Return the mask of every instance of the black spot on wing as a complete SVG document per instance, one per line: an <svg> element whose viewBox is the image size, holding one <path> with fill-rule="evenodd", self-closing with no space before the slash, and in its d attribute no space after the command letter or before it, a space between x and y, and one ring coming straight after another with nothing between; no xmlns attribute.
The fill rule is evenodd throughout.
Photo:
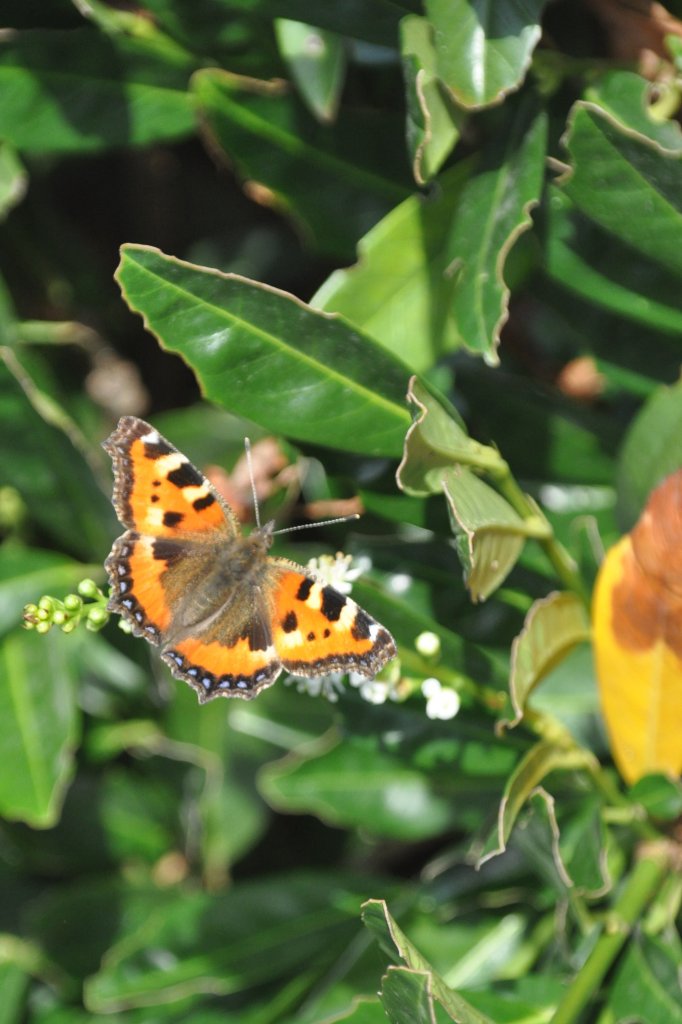
<svg viewBox="0 0 682 1024"><path fill-rule="evenodd" d="M184 516L182 513L170 511L164 512L163 521L164 526L171 528L177 526L183 520Z"/></svg>
<svg viewBox="0 0 682 1024"><path fill-rule="evenodd" d="M307 634L307 638L308 642L311 642L315 640L315 634L312 630Z"/></svg>
<svg viewBox="0 0 682 1024"><path fill-rule="evenodd" d="M308 598L313 585L313 580L307 577L302 580L296 595L297 599L301 601L306 601Z"/></svg>
<svg viewBox="0 0 682 1024"><path fill-rule="evenodd" d="M201 486L204 482L204 478L189 461L184 461L179 467L169 473L167 478L169 482L179 488L183 488L189 486Z"/></svg>
<svg viewBox="0 0 682 1024"><path fill-rule="evenodd" d="M330 586L327 586L322 589L322 597L321 612L328 621L337 621L346 603L346 598Z"/></svg>
<svg viewBox="0 0 682 1024"><path fill-rule="evenodd" d="M195 511L199 512L211 506L217 500L210 492L205 495L194 500L192 504Z"/></svg>
<svg viewBox="0 0 682 1024"><path fill-rule="evenodd" d="M154 559L170 563L182 555L184 550L182 546L171 539L158 538L153 543L152 549Z"/></svg>
<svg viewBox="0 0 682 1024"><path fill-rule="evenodd" d="M144 452L146 457L150 459L157 459L161 457L172 453L176 450L162 438L160 436L158 442L153 443L149 442L144 442Z"/></svg>
<svg viewBox="0 0 682 1024"><path fill-rule="evenodd" d="M281 623L282 628L284 632L289 633L295 631L298 625L298 621L295 612L289 611L284 618Z"/></svg>
<svg viewBox="0 0 682 1024"><path fill-rule="evenodd" d="M372 624L372 619L362 609L358 608L351 630L351 634L354 640L365 640L370 638L370 628Z"/></svg>

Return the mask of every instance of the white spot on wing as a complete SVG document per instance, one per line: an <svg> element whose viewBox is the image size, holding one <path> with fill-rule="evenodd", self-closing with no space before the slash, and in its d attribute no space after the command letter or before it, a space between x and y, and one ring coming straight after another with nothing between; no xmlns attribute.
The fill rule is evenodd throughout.
<svg viewBox="0 0 682 1024"><path fill-rule="evenodd" d="M151 430L148 434L142 435L140 439L143 443L153 445L157 445L160 441L160 437L159 433L155 430Z"/></svg>

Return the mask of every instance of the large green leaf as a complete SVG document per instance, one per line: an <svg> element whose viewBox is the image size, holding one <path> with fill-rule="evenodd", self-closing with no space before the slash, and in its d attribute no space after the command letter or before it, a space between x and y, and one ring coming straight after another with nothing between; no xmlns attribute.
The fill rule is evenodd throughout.
<svg viewBox="0 0 682 1024"><path fill-rule="evenodd" d="M345 77L345 48L342 39L337 35L303 23L278 17L275 22L275 30L281 55L286 62L300 95L313 115L322 123L334 121L337 112Z"/></svg>
<svg viewBox="0 0 682 1024"><path fill-rule="evenodd" d="M477 108L498 102L507 94L520 86L541 33L540 16L546 0L507 0L503 3L491 3L487 0L426 0L426 13L435 31L438 73L461 106Z"/></svg>
<svg viewBox="0 0 682 1024"><path fill-rule="evenodd" d="M632 937L612 984L608 988L606 1002L613 1019L640 1021L650 1024L682 1024L682 947L679 936L675 934L667 941L660 937L650 936L642 929Z"/></svg>
<svg viewBox="0 0 682 1024"><path fill-rule="evenodd" d="M453 316L452 299L455 283L448 271L448 240L471 168L470 162L463 162L442 175L434 196L413 195L394 208L359 241L358 262L351 267L334 271L312 299L311 304L317 308L342 314L357 328L366 332L404 360L416 372L427 370L442 354L459 346L460 338Z"/></svg>
<svg viewBox="0 0 682 1024"><path fill-rule="evenodd" d="M38 828L51 827L58 818L64 792L73 771L73 750L78 736L79 720L76 703L76 674L68 638L61 635L42 636L31 632L17 631L6 636L0 645L0 716L3 722L0 743L0 756L6 769L0 775L0 814L7 818L24 821Z"/></svg>
<svg viewBox="0 0 682 1024"><path fill-rule="evenodd" d="M410 419L403 401L409 374L405 366L375 343L350 328L342 319L315 312L288 294L241 278L185 263L149 247L125 245L117 277L130 308L142 314L146 325L166 349L181 354L197 375L205 397L282 435L350 451L381 455L398 455Z"/></svg>
<svg viewBox="0 0 682 1024"><path fill-rule="evenodd" d="M552 186L548 191L548 201L544 209L545 241L545 269L549 276L562 287L580 295L589 302L648 327L678 335L682 328L682 303L678 275L652 260L642 260L631 246L620 241L580 212L561 189Z"/></svg>
<svg viewBox="0 0 682 1024"><path fill-rule="evenodd" d="M0 135L10 141L18 150L29 153L72 152L94 151L118 145L144 145L154 141L179 138L194 130L194 113L186 89L192 66L187 59L158 54L142 41L119 35L112 38L89 27L70 31L38 31L19 33L0 42L0 89L4 98L0 112Z"/></svg>
<svg viewBox="0 0 682 1024"><path fill-rule="evenodd" d="M625 121L610 101L598 93L595 100L578 102L573 109L565 142L573 166L560 181L571 200L584 214L625 243L636 253L679 275L682 270L682 167L680 161L682 138L677 131L673 134L638 113L633 120Z"/></svg>
<svg viewBox="0 0 682 1024"><path fill-rule="evenodd" d="M407 841L431 837L453 827L458 819L458 810L448 797L435 793L423 772L404 763L402 759L363 743L354 743L351 737L322 741L335 744L315 757L291 757L267 767L260 775L260 788L267 800L276 807L292 811L314 813L330 824L360 827L374 834Z"/></svg>
<svg viewBox="0 0 682 1024"><path fill-rule="evenodd" d="M515 242L531 225L530 210L539 202L544 176L547 128L547 117L532 98L525 97L519 102L508 102L497 132L482 153L481 162L463 190L447 246L448 267L456 278L452 314L463 346L483 355L490 364L496 363L500 331L507 319L510 291L503 274L506 259Z"/></svg>
<svg viewBox="0 0 682 1024"><path fill-rule="evenodd" d="M61 411L47 391L39 387L30 372L41 369L22 353L22 362L10 351L2 348L0 362L0 474L4 485L10 485L18 491L27 507L29 516L61 545L78 554L99 558L107 553L114 531L114 515L109 501L93 475L104 467L96 451L90 452L90 445L75 430L70 438L60 427Z"/></svg>
<svg viewBox="0 0 682 1024"><path fill-rule="evenodd" d="M392 113L342 110L333 127L319 124L282 82L265 82L211 69L196 73L192 81L198 107L215 149L221 149L242 178L258 184L260 191L253 190L265 203L278 206L297 219L320 250L342 258L352 258L357 240L389 209L408 195L407 167L404 152L395 146L399 135Z"/></svg>
<svg viewBox="0 0 682 1024"><path fill-rule="evenodd" d="M362 895L372 884L370 878L360 883L345 877L308 871L304 874L274 877L242 884L220 894L167 890L166 903L110 950L102 966L86 985L86 1003L93 1012L100 1013L188 998L202 994L227 995L262 989L269 983L279 983L295 975L312 978L327 970L357 931L357 914Z"/></svg>

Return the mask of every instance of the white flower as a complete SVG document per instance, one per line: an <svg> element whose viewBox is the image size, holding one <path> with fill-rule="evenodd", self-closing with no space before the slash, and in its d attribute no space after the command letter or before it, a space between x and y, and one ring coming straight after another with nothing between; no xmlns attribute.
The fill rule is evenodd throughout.
<svg viewBox="0 0 682 1024"><path fill-rule="evenodd" d="M458 713L461 703L459 695L455 690L441 685L440 681L433 677L429 677L423 681L421 688L422 693L426 699L426 716L432 720L447 720L453 718Z"/></svg>
<svg viewBox="0 0 682 1024"><path fill-rule="evenodd" d="M441 641L436 633L429 631L424 631L418 635L415 642L415 646L417 650L422 656L432 658L440 653L441 645Z"/></svg>
<svg viewBox="0 0 682 1024"><path fill-rule="evenodd" d="M375 680L365 680L358 689L362 698L370 703L377 705L384 704L389 695L389 684Z"/></svg>
<svg viewBox="0 0 682 1024"><path fill-rule="evenodd" d="M284 681L288 685L295 685L298 691L314 697L323 696L332 703L338 702L338 694L343 692L343 674L339 672L333 672L325 675L305 678L291 675Z"/></svg>
<svg viewBox="0 0 682 1024"><path fill-rule="evenodd" d="M341 593L347 595L351 592L353 582L371 567L371 560L365 556L357 558L355 566L351 569L352 556L337 552L336 556L326 555L310 559L307 567L324 583L332 586Z"/></svg>

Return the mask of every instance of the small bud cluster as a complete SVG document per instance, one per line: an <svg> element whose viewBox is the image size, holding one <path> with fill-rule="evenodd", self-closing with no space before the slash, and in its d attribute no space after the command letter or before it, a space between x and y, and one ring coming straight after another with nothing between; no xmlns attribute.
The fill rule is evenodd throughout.
<svg viewBox="0 0 682 1024"><path fill-rule="evenodd" d="M78 584L77 593L72 593L61 599L46 595L42 596L37 603L27 604L24 609L24 628L43 634L47 633L53 626L59 627L64 633L72 633L83 621L87 630L98 631L108 622L107 597L92 579L84 579Z"/></svg>

